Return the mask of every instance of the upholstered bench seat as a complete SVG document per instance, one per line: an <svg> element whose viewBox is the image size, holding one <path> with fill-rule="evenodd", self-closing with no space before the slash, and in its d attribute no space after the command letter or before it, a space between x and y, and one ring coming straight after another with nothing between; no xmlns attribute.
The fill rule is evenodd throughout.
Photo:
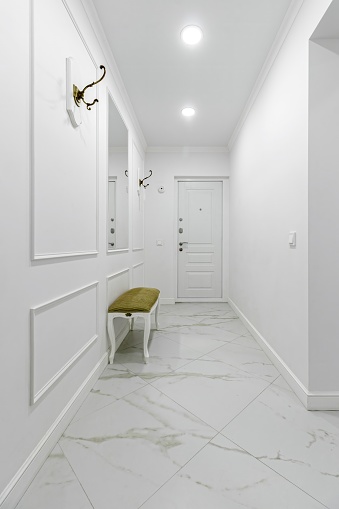
<svg viewBox="0 0 339 509"><path fill-rule="evenodd" d="M107 327L111 345L111 349L109 359L109 363L113 363L115 351L115 335L113 322L114 318L121 317L130 319L130 329L133 330L134 322L134 318L141 317L143 318L145 323L144 330L144 341L143 348L145 361L149 358L148 348L148 344L151 326L151 315L155 310L155 317L156 327L158 330L158 322L159 300L160 291L155 288L150 288L140 287L131 289L121 295L109 306L108 311Z"/></svg>

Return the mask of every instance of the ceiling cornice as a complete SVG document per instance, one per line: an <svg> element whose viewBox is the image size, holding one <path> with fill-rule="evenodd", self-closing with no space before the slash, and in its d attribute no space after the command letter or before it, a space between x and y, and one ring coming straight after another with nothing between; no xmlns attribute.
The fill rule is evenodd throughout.
<svg viewBox="0 0 339 509"><path fill-rule="evenodd" d="M120 73L113 54L101 24L96 10L91 0L81 0L82 5L101 49L103 53L113 78L132 121L134 127L139 137L143 150L146 151L147 147L147 143L134 110L125 87Z"/></svg>
<svg viewBox="0 0 339 509"><path fill-rule="evenodd" d="M148 146L146 152L149 153L228 153L229 149L224 146L201 147L197 146Z"/></svg>
<svg viewBox="0 0 339 509"><path fill-rule="evenodd" d="M250 95L246 103L243 111L232 134L228 144L228 149L230 152L234 144L257 97L276 59L285 40L289 33L300 10L305 0L293 0L284 18L276 37L267 56Z"/></svg>

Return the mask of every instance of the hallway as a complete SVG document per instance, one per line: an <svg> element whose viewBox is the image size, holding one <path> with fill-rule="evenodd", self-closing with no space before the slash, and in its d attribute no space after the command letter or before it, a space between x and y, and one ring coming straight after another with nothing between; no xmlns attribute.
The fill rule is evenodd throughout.
<svg viewBox="0 0 339 509"><path fill-rule="evenodd" d="M138 509L238 509L242 508L269 509L334 509L339 507L339 412L307 412L272 364L227 304L201 303L162 305L160 312L160 330L152 333L150 344L150 359L148 364L142 363L142 322L136 322L136 330L130 333L115 355L114 364L107 367L18 505L16 509Z"/></svg>

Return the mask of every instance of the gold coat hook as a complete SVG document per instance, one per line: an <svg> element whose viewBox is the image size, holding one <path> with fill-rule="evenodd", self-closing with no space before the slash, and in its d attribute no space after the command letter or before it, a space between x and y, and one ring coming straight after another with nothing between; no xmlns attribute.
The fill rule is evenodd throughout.
<svg viewBox="0 0 339 509"><path fill-rule="evenodd" d="M139 186L141 186L141 184L144 188L148 187L149 184L146 184L145 186L144 181L152 176L152 170L149 170L150 174L150 175L142 179L139 179Z"/></svg>
<svg viewBox="0 0 339 509"><path fill-rule="evenodd" d="M98 103L98 99L93 99L95 100L91 103L86 102L84 98L84 94L87 89L94 86L95 85L102 81L105 76L106 72L105 66L101 65L100 64L100 69L103 69L103 73L102 77L98 80L86 86L83 90L79 90L77 86L73 84L73 95L75 103L79 108L80 106L80 102L82 101L86 104L87 110L91 110L90 106L93 106L97 101Z"/></svg>

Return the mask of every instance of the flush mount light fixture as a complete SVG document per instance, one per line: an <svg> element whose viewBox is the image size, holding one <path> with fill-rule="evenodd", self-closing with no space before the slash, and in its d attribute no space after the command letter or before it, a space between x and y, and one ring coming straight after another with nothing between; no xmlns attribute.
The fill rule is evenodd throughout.
<svg viewBox="0 0 339 509"><path fill-rule="evenodd" d="M197 44L202 38L203 35L202 31L200 27L194 25L190 25L183 28L181 32L181 37L182 39L186 44L193 45Z"/></svg>
<svg viewBox="0 0 339 509"><path fill-rule="evenodd" d="M182 110L182 115L186 117L190 117L195 115L195 111L194 108L188 107L187 107Z"/></svg>

